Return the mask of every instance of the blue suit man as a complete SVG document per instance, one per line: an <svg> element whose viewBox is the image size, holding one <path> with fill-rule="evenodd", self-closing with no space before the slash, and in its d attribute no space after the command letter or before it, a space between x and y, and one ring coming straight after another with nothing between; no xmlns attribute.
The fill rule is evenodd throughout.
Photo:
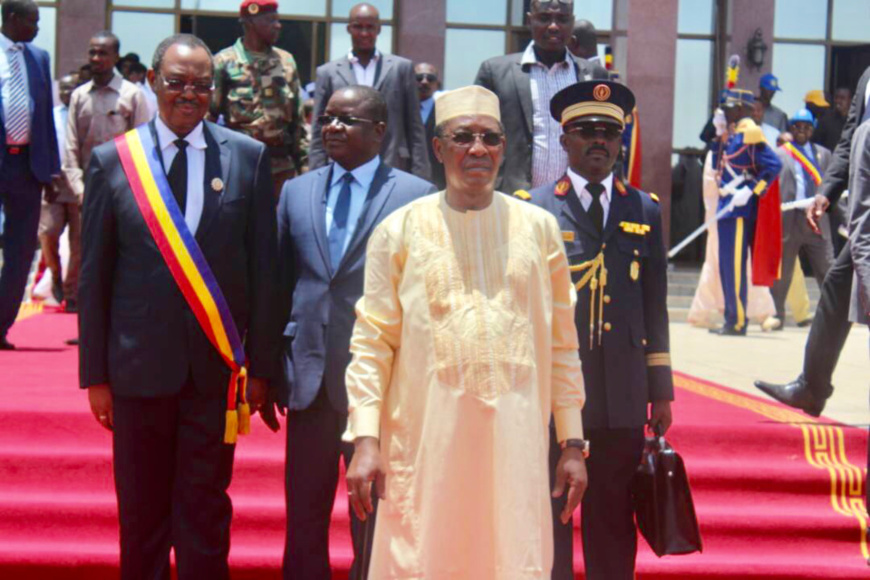
<svg viewBox="0 0 870 580"><path fill-rule="evenodd" d="M724 105L727 122L736 128L725 142L717 140L710 146L713 153L713 163L720 175L720 195L718 212L731 208L717 223L719 238L719 266L725 302L724 324L722 328L710 330L713 334L740 336L746 335L747 321L746 313L748 284L747 271L747 254L754 240L758 203L757 198L765 194L770 184L779 176L782 164L773 147L766 142L762 130L749 116L754 99L751 92L733 88L728 94Z"/></svg>
<svg viewBox="0 0 870 580"><path fill-rule="evenodd" d="M375 226L395 209L436 190L430 183L386 165L378 155L385 132L387 108L381 93L369 87L353 86L339 90L332 96L321 119L323 144L333 162L284 184L278 209L281 292L283 299L283 376L278 405L288 408L286 485L287 501L287 532L284 560L284 578L322 579L330 577L328 542L330 516L333 508L340 456L349 466L354 444L340 441L347 423L348 403L345 385L345 370L351 358L349 347L355 316L354 306L363 293L365 253L368 239ZM355 557L351 578L365 578L364 554L370 550L371 537L364 538L363 525L352 515L351 526Z"/></svg>
<svg viewBox="0 0 870 580"><path fill-rule="evenodd" d="M6 336L17 315L38 241L37 235L42 188L52 182L52 176L61 173L53 114L51 77L48 53L29 44L38 32L39 13L35 2L25 1L3 2L0 42L0 172L4 176L0 183L0 204L5 212L4 257L0 280L0 350L15 349Z"/></svg>

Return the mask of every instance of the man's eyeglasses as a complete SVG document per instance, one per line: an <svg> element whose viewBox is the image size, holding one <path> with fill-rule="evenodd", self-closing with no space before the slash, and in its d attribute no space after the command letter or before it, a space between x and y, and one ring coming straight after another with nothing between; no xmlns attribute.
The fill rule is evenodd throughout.
<svg viewBox="0 0 870 580"><path fill-rule="evenodd" d="M566 126L563 130L565 134L572 135L579 135L586 139L592 139L600 134L606 140L610 141L618 139L622 134L622 130L614 126L591 125L587 124L575 124Z"/></svg>
<svg viewBox="0 0 870 580"><path fill-rule="evenodd" d="M421 73L416 75L416 79L419 83L425 80L431 83L435 83L438 79L437 75L429 73Z"/></svg>
<svg viewBox="0 0 870 580"><path fill-rule="evenodd" d="M193 92L200 96L209 95L213 88L213 84L210 82L194 82L190 83L184 80L178 79L167 79L161 76L161 79L167 91L174 93L183 93L189 88L193 90Z"/></svg>
<svg viewBox="0 0 870 580"><path fill-rule="evenodd" d="M331 125L335 122L345 127L349 128L362 123L377 124L378 122L373 120L355 117L348 115L322 115L318 117L319 123L323 126Z"/></svg>
<svg viewBox="0 0 870 580"><path fill-rule="evenodd" d="M481 133L474 133L466 131L460 131L446 136L457 146L464 148L471 147L476 141L479 138L484 145L490 147L495 147L502 144L504 137L503 133L492 131L488 131Z"/></svg>

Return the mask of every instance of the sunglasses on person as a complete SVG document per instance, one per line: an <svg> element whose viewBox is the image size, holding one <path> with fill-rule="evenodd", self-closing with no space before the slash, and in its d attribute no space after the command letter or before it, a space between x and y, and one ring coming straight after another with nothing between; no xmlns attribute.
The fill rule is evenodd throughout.
<svg viewBox="0 0 870 580"><path fill-rule="evenodd" d="M484 145L488 147L495 147L502 144L504 137L503 133L492 131L488 131L480 133L475 133L467 131L459 131L446 136L457 146L464 148L471 147L476 141L479 138Z"/></svg>
<svg viewBox="0 0 870 580"><path fill-rule="evenodd" d="M203 81L199 82L190 82L180 79L170 79L160 76L161 79L167 91L173 93L184 93L188 88L192 89L195 94L202 96L206 96L210 94L213 88L212 82L207 82Z"/></svg>
<svg viewBox="0 0 870 580"><path fill-rule="evenodd" d="M416 75L416 79L418 82L427 81L430 83L435 83L438 79L437 75L429 73L421 73Z"/></svg>
<svg viewBox="0 0 870 580"><path fill-rule="evenodd" d="M360 118L348 115L327 115L325 114L318 117L319 123L323 126L331 125L336 122L340 125L349 128L357 125L366 123L369 124L376 124L379 122L368 119Z"/></svg>
<svg viewBox="0 0 870 580"><path fill-rule="evenodd" d="M616 126L608 125L598 125L579 123L566 126L563 130L565 134L572 135L578 135L586 139L592 139L600 134L606 140L611 141L620 138L622 134L622 130Z"/></svg>

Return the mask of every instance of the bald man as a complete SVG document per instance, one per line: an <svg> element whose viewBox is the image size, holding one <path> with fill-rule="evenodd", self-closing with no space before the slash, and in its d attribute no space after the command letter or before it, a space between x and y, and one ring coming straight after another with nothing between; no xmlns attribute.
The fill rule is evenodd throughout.
<svg viewBox="0 0 870 580"><path fill-rule="evenodd" d="M595 62L599 61L596 30L592 22L588 20L577 20L574 26L571 37L568 42L568 48L575 57L582 58L590 62Z"/></svg>
<svg viewBox="0 0 870 580"><path fill-rule="evenodd" d="M312 140L309 155L309 167L313 170L326 165L330 160L321 137L321 124L320 120L332 95L338 90L347 86L360 85L372 87L381 92L386 100L390 114L380 152L382 159L391 166L401 170L410 172L426 180L430 179L430 166L424 125L421 116L416 80L412 62L407 59L380 52L376 45L381 29L379 12L373 5L363 3L355 5L350 11L347 29L351 37L352 48L347 55L318 67L316 74L315 103L313 118Z"/></svg>

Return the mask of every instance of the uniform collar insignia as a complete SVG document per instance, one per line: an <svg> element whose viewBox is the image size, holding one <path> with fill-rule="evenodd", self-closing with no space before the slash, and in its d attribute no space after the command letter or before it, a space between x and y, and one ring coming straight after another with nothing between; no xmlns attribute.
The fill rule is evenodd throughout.
<svg viewBox="0 0 870 580"><path fill-rule="evenodd" d="M562 179L558 181L555 187L555 192L554 192L557 197L564 197L571 188L571 182L569 177L566 174Z"/></svg>
<svg viewBox="0 0 870 580"><path fill-rule="evenodd" d="M621 180L615 178L614 181L614 186L621 196L626 196L627 194L627 190L625 186L622 182Z"/></svg>

